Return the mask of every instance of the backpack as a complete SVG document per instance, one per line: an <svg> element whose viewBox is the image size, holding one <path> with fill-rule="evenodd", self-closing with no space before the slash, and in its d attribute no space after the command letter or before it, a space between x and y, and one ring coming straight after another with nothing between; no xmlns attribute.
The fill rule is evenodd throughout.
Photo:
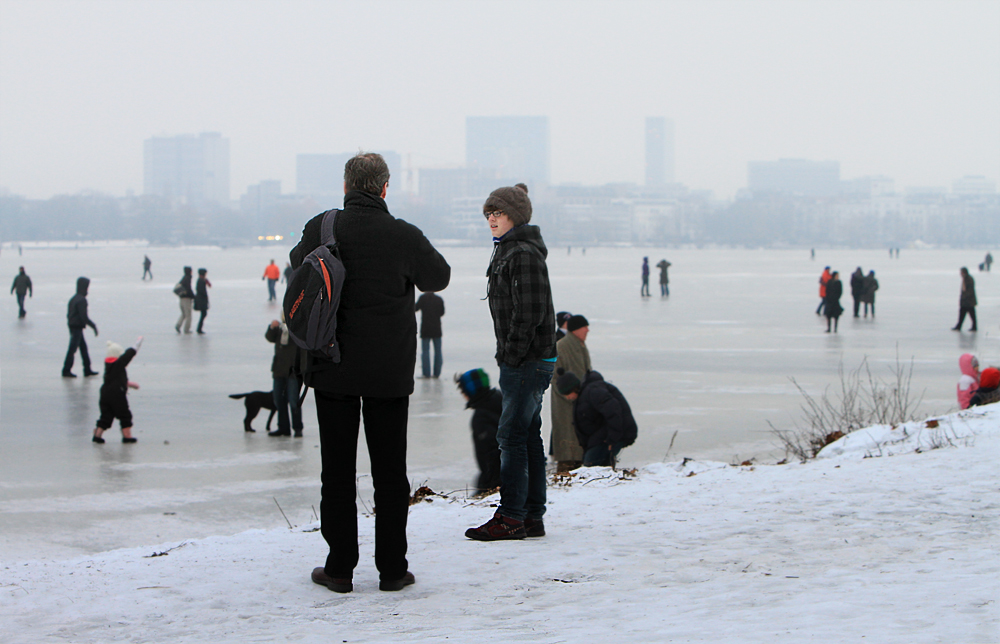
<svg viewBox="0 0 1000 644"><path fill-rule="evenodd" d="M336 340L337 313L346 272L341 259L334 231L338 210L331 210L324 213L321 225L321 244L306 256L290 278L283 300L283 311L290 338L298 346L313 356L330 360L335 363L340 363L340 347Z"/></svg>

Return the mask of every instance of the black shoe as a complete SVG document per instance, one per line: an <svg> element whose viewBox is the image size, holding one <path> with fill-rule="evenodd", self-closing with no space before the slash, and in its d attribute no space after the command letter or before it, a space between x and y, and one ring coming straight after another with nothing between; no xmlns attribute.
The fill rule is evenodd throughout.
<svg viewBox="0 0 1000 644"><path fill-rule="evenodd" d="M379 588L382 591L398 591L402 589L406 586L411 585L415 583L415 576L409 571L401 578L394 581L380 581Z"/></svg>
<svg viewBox="0 0 1000 644"><path fill-rule="evenodd" d="M529 518L525 520L524 525L525 531L528 538L542 537L545 536L545 531L544 524L542 519L531 519Z"/></svg>
<svg viewBox="0 0 1000 644"><path fill-rule="evenodd" d="M952 327L951 330L955 331L959 331L961 330L960 327L956 326L957 327Z"/></svg>
<svg viewBox="0 0 1000 644"><path fill-rule="evenodd" d="M275 430L277 431L268 432L268 436L276 437L283 436L291 436L291 432L288 430Z"/></svg>
<svg viewBox="0 0 1000 644"><path fill-rule="evenodd" d="M311 574L311 578L314 583L325 586L332 591L340 593L345 593L352 592L353 588L352 578L345 578L339 579L329 577L325 572L323 567L316 567Z"/></svg>
<svg viewBox="0 0 1000 644"><path fill-rule="evenodd" d="M137 441L137 439L133 437L123 437L122 439L122 443L126 444L130 444L138 442Z"/></svg>
<svg viewBox="0 0 1000 644"><path fill-rule="evenodd" d="M294 430L294 436L297 437L301 438L303 436L302 431L303 430Z"/></svg>
<svg viewBox="0 0 1000 644"><path fill-rule="evenodd" d="M524 522L502 517L499 513L495 513L493 517L488 522L476 528L469 528L465 533L466 538L482 541L511 540L519 540L527 537Z"/></svg>
<svg viewBox="0 0 1000 644"><path fill-rule="evenodd" d="M72 372L64 371L61 374L63 378L75 378L78 376Z"/></svg>
<svg viewBox="0 0 1000 644"><path fill-rule="evenodd" d="M201 330L197 330L197 334L203 334L201 335L205 334L205 332Z"/></svg>
<svg viewBox="0 0 1000 644"><path fill-rule="evenodd" d="M93 434L92 438L92 442L100 444L104 444L106 442L103 438Z"/></svg>
<svg viewBox="0 0 1000 644"><path fill-rule="evenodd" d="M181 332L181 330L179 325L178 325L176 327L175 325L175 330L179 335Z"/></svg>
<svg viewBox="0 0 1000 644"><path fill-rule="evenodd" d="M91 377L100 375L100 373L95 371L85 371L84 374L85 377Z"/></svg>

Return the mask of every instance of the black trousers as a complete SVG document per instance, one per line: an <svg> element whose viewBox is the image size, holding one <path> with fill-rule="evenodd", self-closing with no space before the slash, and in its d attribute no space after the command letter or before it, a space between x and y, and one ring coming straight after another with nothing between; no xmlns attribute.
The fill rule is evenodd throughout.
<svg viewBox="0 0 1000 644"><path fill-rule="evenodd" d="M960 306L959 319L955 328L960 329L964 321L967 314L969 315L972 324L970 330L977 330L977 323L975 307L970 307Z"/></svg>
<svg viewBox="0 0 1000 644"><path fill-rule="evenodd" d="M84 328L69 327L70 339L68 350L64 361L63 370L64 374L70 372L74 363L75 353L79 349L85 373L91 372L91 362L87 345L84 338Z"/></svg>
<svg viewBox="0 0 1000 644"><path fill-rule="evenodd" d="M406 473L406 436L409 397L384 398L349 396L314 390L322 449L322 489L321 512L322 534L330 549L324 569L326 574L334 578L351 578L359 558L358 538L356 474L357 445L361 418L363 416L374 487L375 521L375 562L382 581L394 581L403 577L408 569L406 531L410 486Z"/></svg>

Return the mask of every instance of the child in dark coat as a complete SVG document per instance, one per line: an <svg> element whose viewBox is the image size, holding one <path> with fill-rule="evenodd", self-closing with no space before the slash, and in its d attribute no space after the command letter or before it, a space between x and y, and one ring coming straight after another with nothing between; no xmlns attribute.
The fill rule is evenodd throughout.
<svg viewBox="0 0 1000 644"><path fill-rule="evenodd" d="M466 407L474 410L471 425L475 452L480 471L477 483L477 491L481 493L491 491L500 486L500 451L497 439L497 432L502 409L502 394L496 389L490 387L488 374L482 369L474 369L455 377L456 384L468 402Z"/></svg>
<svg viewBox="0 0 1000 644"><path fill-rule="evenodd" d="M128 380L126 367L135 355L142 342L142 336L137 339L135 347L123 351L122 346L108 340L107 356L105 363L104 383L100 391L99 407L101 414L94 431L92 441L101 444L106 443L102 437L103 433L110 428L116 417L119 421L123 437L122 442L127 444L138 442L131 434L132 424L132 416L126 395L129 388L138 389L139 385Z"/></svg>
<svg viewBox="0 0 1000 644"><path fill-rule="evenodd" d="M577 437L584 450L583 463L585 467L614 465L614 460L622 448L633 444L637 437L637 426L629 405L617 387L605 381L598 371L589 371L582 381L573 373L561 369L556 386L558 392L574 402L573 418Z"/></svg>

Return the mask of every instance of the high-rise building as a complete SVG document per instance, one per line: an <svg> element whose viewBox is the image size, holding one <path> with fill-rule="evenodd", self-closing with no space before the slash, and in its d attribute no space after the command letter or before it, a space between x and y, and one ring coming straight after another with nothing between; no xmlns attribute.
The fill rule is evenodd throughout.
<svg viewBox="0 0 1000 644"><path fill-rule="evenodd" d="M783 192L811 196L830 196L838 194L841 190L840 171L839 161L814 161L802 159L781 159L777 161L752 161L748 163L748 186L751 191Z"/></svg>
<svg viewBox="0 0 1000 644"><path fill-rule="evenodd" d="M645 187L650 188L658 188L675 182L674 151L674 125L672 120L664 117L647 117L645 123L645 152L646 156L645 175Z"/></svg>
<svg viewBox="0 0 1000 644"><path fill-rule="evenodd" d="M170 137L152 137L144 141L144 194L179 199L191 205L213 202L227 204L230 197L230 170L229 139L216 132L207 132L196 135L181 135Z"/></svg>
<svg viewBox="0 0 1000 644"><path fill-rule="evenodd" d="M550 153L548 117L539 116L516 116L494 117L468 116L466 120L466 167L484 177L500 182L549 183L550 179L549 161Z"/></svg>

